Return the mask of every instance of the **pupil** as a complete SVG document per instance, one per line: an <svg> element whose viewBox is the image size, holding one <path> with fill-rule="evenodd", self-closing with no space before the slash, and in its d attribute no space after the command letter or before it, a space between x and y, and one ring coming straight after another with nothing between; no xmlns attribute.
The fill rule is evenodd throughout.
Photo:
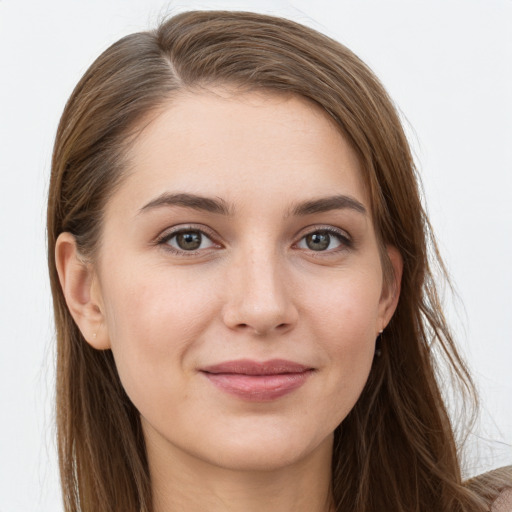
<svg viewBox="0 0 512 512"><path fill-rule="evenodd" d="M330 235L325 232L316 232L306 236L306 243L309 249L316 251L324 250L329 246L330 240Z"/></svg>
<svg viewBox="0 0 512 512"><path fill-rule="evenodd" d="M184 250L195 250L199 248L201 244L201 234L197 232L186 232L184 233L179 233L177 236L177 243L180 248Z"/></svg>

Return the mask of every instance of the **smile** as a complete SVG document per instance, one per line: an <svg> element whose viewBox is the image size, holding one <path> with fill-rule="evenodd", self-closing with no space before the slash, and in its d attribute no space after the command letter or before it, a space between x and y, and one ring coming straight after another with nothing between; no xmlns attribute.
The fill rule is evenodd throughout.
<svg viewBox="0 0 512 512"><path fill-rule="evenodd" d="M264 362L245 360L230 361L203 368L199 371L213 384L222 391L247 401L260 402L267 402L281 397L288 394L302 386L313 372L313 368L285 360L277 359Z"/></svg>

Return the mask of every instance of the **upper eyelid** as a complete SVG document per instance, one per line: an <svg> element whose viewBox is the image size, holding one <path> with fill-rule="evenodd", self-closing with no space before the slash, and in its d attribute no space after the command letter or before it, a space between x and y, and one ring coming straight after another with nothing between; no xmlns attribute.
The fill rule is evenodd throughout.
<svg viewBox="0 0 512 512"><path fill-rule="evenodd" d="M309 234L320 231L327 231L331 233L337 234L349 240L353 240L350 234L347 230L330 225L313 225L302 229L297 233L296 238L300 240L301 239Z"/></svg>
<svg viewBox="0 0 512 512"><path fill-rule="evenodd" d="M193 231L197 231L201 233L206 236L213 241L219 238L214 231L209 229L205 226L196 225L192 224L181 224L181 225L170 227L164 230L156 237L156 241L159 242L170 239L171 238L182 232Z"/></svg>

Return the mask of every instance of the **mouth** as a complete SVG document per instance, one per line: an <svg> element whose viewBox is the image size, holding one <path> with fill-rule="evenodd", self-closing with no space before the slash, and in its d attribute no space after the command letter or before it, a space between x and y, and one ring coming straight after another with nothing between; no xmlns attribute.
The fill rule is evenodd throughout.
<svg viewBox="0 0 512 512"><path fill-rule="evenodd" d="M278 359L262 362L247 360L230 361L202 368L199 371L217 388L226 393L247 401L258 402L267 402L284 396L300 388L314 372L314 368L290 361Z"/></svg>

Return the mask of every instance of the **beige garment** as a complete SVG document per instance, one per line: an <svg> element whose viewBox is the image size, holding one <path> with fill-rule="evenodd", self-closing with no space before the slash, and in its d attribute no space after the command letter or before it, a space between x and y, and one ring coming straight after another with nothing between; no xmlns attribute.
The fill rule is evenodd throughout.
<svg viewBox="0 0 512 512"><path fill-rule="evenodd" d="M467 487L480 496L490 504L490 512L512 512L512 466L505 466L488 472L472 478L464 483Z"/></svg>
<svg viewBox="0 0 512 512"><path fill-rule="evenodd" d="M512 512L512 487L507 487L509 488L505 488L494 502L491 508L491 512Z"/></svg>

